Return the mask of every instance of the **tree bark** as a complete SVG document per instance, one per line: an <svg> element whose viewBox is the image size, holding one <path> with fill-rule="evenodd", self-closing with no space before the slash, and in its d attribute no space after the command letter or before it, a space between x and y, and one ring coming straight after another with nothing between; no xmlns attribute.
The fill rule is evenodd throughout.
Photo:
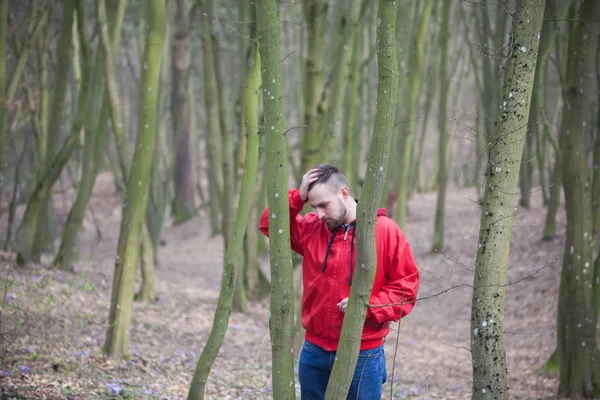
<svg viewBox="0 0 600 400"><path fill-rule="evenodd" d="M142 223L140 233L141 237L140 244L140 269L142 278L140 290L134 297L136 301L139 301L152 304L156 301L156 288L155 265L155 249L150 231L147 223Z"/></svg>
<svg viewBox="0 0 600 400"><path fill-rule="evenodd" d="M448 115L447 108L449 87L451 81L446 68L448 52L448 41L451 0L444 0L442 12L442 23L439 37L441 51L439 69L439 81L440 87L438 113L438 130L439 136L438 149L439 165L437 177L438 188L438 192L434 225L433 251L441 252L444 244L445 218L445 198L449 172L446 163L447 158L448 138L447 125Z"/></svg>
<svg viewBox="0 0 600 400"><path fill-rule="evenodd" d="M164 0L148 0L148 24L143 61L142 75L140 80L138 130L130 177L127 183L127 190L123 206L112 290L109 324L105 346L107 354L111 357L120 357L128 354L128 350L131 322L134 279L140 248L140 230L143 224L146 206L150 171L154 150L156 126L156 111L158 100L159 79L165 39L166 6Z"/></svg>
<svg viewBox="0 0 600 400"><path fill-rule="evenodd" d="M321 148L320 163L327 163L331 161L338 162L342 160L334 160L335 150L340 147L342 135L344 106L346 99L346 93L350 75L352 62L353 44L358 37L357 32L360 32L361 25L360 21L361 9L364 15L364 1L355 0L350 2L346 20L341 31L340 46L334 50L337 55L335 63L339 63L335 76L330 96L331 100L331 108L329 114L326 118L326 129L324 133Z"/></svg>
<svg viewBox="0 0 600 400"><path fill-rule="evenodd" d="M7 44L9 0L0 0L0 209L2 205L2 197L5 183L4 172L6 166L5 153L6 143L7 107L6 88Z"/></svg>
<svg viewBox="0 0 600 400"><path fill-rule="evenodd" d="M369 196L362 196L357 208L357 260L356 277L351 289L347 307L345 313L336 356L324 399L333 400L346 398L353 378L360 349L362 332L371 295L376 268L375 230L377 217L377 211L383 186L387 171L382 167L389 156L396 109L398 78L398 65L395 38L397 2L393 0L379 0L378 13L377 42L378 77L379 85L377 95L376 113L365 181L362 191Z"/></svg>
<svg viewBox="0 0 600 400"><path fill-rule="evenodd" d="M288 183L286 129L283 105L282 90L283 84L281 70L280 27L275 0L257 0L256 5L258 26L257 31L262 68L261 72L263 85L263 103L265 119L266 151L265 173L267 190L268 208L271 214L269 223L270 237L270 257L272 289L270 303L270 319L269 324L272 347L272 376L273 398L280 399L295 399L293 344L294 330L293 282L290 243L289 207L287 196ZM315 21L319 26L321 22Z"/></svg>
<svg viewBox="0 0 600 400"><path fill-rule="evenodd" d="M592 92L594 88L598 40L600 35L600 27L597 22L600 17L600 3L592 0L583 0L579 10L580 19L569 23L573 33L569 37L568 55L565 83L563 90L564 105L560 140L563 183L567 221L564 252L558 303L557 330L557 345L560 375L558 396L572 398L595 398L600 396L600 355L597 348L596 332L597 312L595 306L593 286L598 284L593 280L594 274L592 269L594 246L593 237L592 202L588 161L589 147L589 131L592 119Z"/></svg>
<svg viewBox="0 0 600 400"><path fill-rule="evenodd" d="M504 346L504 298L513 215L516 198L515 194L526 132L538 53L539 37L543 16L540 12L545 5L545 0L519 0L516 6L512 24L510 57L507 61L502 92L502 111L498 131L490 140L486 185L482 208L472 300L471 333L471 347L473 367L473 399L509 399L506 357Z"/></svg>
<svg viewBox="0 0 600 400"><path fill-rule="evenodd" d="M400 136L400 152L399 157L400 161L397 185L398 194L397 199L396 214L396 221L401 229L405 228L408 205L411 163L411 155L413 152L419 98L422 88L421 81L424 58L424 44L428 30L431 13L433 5L433 0L424 0L423 7L417 27L418 30L415 36L415 41L411 45L409 60L408 84L406 88L405 98L407 99L406 110L404 117L406 123L402 124L402 128Z"/></svg>
<svg viewBox="0 0 600 400"><path fill-rule="evenodd" d="M556 216L560 202L560 198L562 183L562 168L560 160L557 154L549 184L549 193L550 195L546 215L543 236L543 240L553 240L556 235Z"/></svg>
<svg viewBox="0 0 600 400"><path fill-rule="evenodd" d="M305 66L305 75L304 80L306 84L304 95L304 133L302 141L300 175L296 177L296 181L300 180L301 174L320 162L320 148L322 141L322 136L318 125L322 111L318 107L321 102L325 86L324 67L326 43L324 39L325 35L328 9L328 0L304 0L304 6L307 41L308 45Z"/></svg>
<svg viewBox="0 0 600 400"><path fill-rule="evenodd" d="M194 145L191 140L190 119L190 107L188 91L190 57L189 38L188 0L177 0L172 48L172 82L171 115L175 147L174 190L173 208L174 224L180 224L190 219L196 214L195 195L195 186L196 178L195 174Z"/></svg>
<svg viewBox="0 0 600 400"><path fill-rule="evenodd" d="M593 154L592 185L592 205L593 227L593 237L597 239L600 234L600 107L597 107L596 124L596 133L594 150ZM600 76L596 76L599 83L600 83ZM600 90L599 92L599 100L600 98ZM600 51L600 45L599 47L599 53Z"/></svg>
<svg viewBox="0 0 600 400"><path fill-rule="evenodd" d="M209 185L210 195L209 199L210 205L211 225L213 236L222 230L222 226L219 226L219 216L222 211L222 207L221 203L224 184L222 154L222 139L219 112L219 96L215 66L215 41L211 29L211 17L204 11L200 11L200 25L202 48L203 75L206 115L206 126L207 132L206 139L209 164ZM203 0L201 8L203 10L211 0Z"/></svg>
<svg viewBox="0 0 600 400"><path fill-rule="evenodd" d="M95 94L89 97L86 105L87 115L85 126L85 146L82 161L82 174L80 183L77 189L76 199L69 213L58 252L52 264L64 270L73 271L73 267L78 257L78 240L88 204L97 175L106 144L107 126L109 115L109 104L104 88L104 55L98 52L92 73L91 92ZM125 11L126 1L120 0L111 27L113 53L116 53L118 35L120 31Z"/></svg>
<svg viewBox="0 0 600 400"><path fill-rule="evenodd" d="M48 131L48 143L44 160L44 168L39 168L39 171L44 171L44 176L37 179L36 187L29 200L26 209L21 225L20 231L18 260L20 264L27 260L39 261L41 250L36 240L38 228L45 222L40 217L44 208L49 206L51 188L58 177L62 168L68 159L77 140L82 126L83 115L81 111L85 107L80 107L74 122L70 136L63 147L65 151L62 165L55 162L55 157L60 158L57 154L60 139L62 117L69 67L75 4L75 0L65 0L63 4L63 13L57 50L57 62L52 105L52 109L49 116ZM87 81L80 90L79 99L83 105L87 96Z"/></svg>
<svg viewBox="0 0 600 400"><path fill-rule="evenodd" d="M84 132L85 136L85 142L83 156L81 160L82 166L80 179L75 200L69 212L58 253L54 259L53 264L62 270L73 271L78 257L78 239L89 200L97 174L100 158L103 153L106 135L106 119L103 126L99 126L99 106L103 103L102 82L103 78L99 66L102 55L98 54L92 75L91 91L97 95L89 96L85 105L80 103L79 107L85 107L87 115ZM109 110L103 107L102 113Z"/></svg>
<svg viewBox="0 0 600 400"><path fill-rule="evenodd" d="M228 241L221 284L221 289L211 332L196 367L188 395L188 400L199 400L204 398L204 392L208 376L224 339L232 309L234 293L240 261L243 255L244 235L247 229L249 217L254 203L254 198L258 169L259 132L258 127L258 105L261 83L261 66L259 52L256 51L253 68L246 87L245 100L246 130L248 134L240 196L231 236Z"/></svg>
<svg viewBox="0 0 600 400"><path fill-rule="evenodd" d="M361 24L360 28L354 34L353 51L351 75L350 92L349 94L350 98L348 109L347 124L344 133L344 156L342 164L350 187L354 188L357 187L359 159L358 155L360 147L360 131L358 127L358 116L362 108L359 107L360 94L359 92L361 76L361 54L362 36L361 34L363 29Z"/></svg>
<svg viewBox="0 0 600 400"><path fill-rule="evenodd" d="M36 15L38 7L38 1L33 1L30 6L31 14L26 30L27 36L18 50L17 60L9 79L7 79L6 61L7 57L9 2L8 0L1 0L0 5L0 56L3 61L0 65L0 207L2 203L3 192L6 182L4 174L6 167L6 160L5 156L7 140L7 114L8 108L11 104L25 68L28 56L42 29L47 26L46 21L50 12L50 6L46 7L39 17Z"/></svg>
<svg viewBox="0 0 600 400"><path fill-rule="evenodd" d="M523 150L522 161L523 164L520 170L519 184L520 188L520 196L519 205L524 208L531 208L531 193L533 182L534 158L533 154L534 136L537 136L538 127L537 124L537 117L538 105L535 94L534 96L532 96L528 120L528 127ZM537 86L534 82L534 91Z"/></svg>

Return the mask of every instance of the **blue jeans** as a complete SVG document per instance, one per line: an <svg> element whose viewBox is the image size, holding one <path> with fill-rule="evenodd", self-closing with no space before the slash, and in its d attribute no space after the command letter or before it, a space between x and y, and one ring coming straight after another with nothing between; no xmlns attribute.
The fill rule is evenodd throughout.
<svg viewBox="0 0 600 400"><path fill-rule="evenodd" d="M326 389L336 355L335 351L327 351L320 347L305 340L299 362L299 379L301 390L301 400L322 400L325 396ZM381 400L383 383L385 383L387 375L384 350L383 346L373 349L360 351L357 364L347 398L349 400Z"/></svg>

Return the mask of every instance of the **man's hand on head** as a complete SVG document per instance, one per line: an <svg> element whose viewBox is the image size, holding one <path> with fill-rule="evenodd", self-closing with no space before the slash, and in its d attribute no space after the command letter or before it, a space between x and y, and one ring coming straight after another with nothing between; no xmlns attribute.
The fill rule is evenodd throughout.
<svg viewBox="0 0 600 400"><path fill-rule="evenodd" d="M320 168L313 168L303 175L302 182L299 190L301 199L305 202L308 200L308 193L310 185L318 179L320 175Z"/></svg>

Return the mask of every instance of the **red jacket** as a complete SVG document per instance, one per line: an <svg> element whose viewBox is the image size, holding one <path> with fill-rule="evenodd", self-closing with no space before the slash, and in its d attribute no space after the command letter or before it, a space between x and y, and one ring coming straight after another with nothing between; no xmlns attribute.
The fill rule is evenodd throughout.
<svg viewBox="0 0 600 400"><path fill-rule="evenodd" d="M290 233L292 249L303 256L302 324L306 330L305 339L329 351L337 350L344 314L338 309L337 303L349 296L356 256L354 221L347 231L341 226L334 234L312 211L303 217L298 213L305 207L297 189L290 189L288 193L290 210ZM361 350L371 349L382 345L383 339L389 332L389 323L409 314L414 307L419 283L419 273L410 247L404 235L395 222L386 216L385 209L380 208L377 215L376 231L377 267L370 302L371 306L390 304L402 304L397 306L372 307L368 309L362 335ZM268 237L268 210L264 211L260 221L260 229Z"/></svg>

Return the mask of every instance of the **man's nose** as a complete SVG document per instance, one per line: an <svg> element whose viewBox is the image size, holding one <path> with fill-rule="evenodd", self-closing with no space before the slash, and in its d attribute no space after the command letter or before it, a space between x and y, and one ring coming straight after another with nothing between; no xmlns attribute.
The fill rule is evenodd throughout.
<svg viewBox="0 0 600 400"><path fill-rule="evenodd" d="M317 210L317 215L319 219L322 219L325 214L323 211L324 210L318 209Z"/></svg>

